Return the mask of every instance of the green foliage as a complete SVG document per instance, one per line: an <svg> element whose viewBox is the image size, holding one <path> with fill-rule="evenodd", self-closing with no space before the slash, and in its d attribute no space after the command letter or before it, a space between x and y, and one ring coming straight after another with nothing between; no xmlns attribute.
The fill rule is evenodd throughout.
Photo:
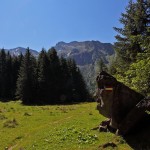
<svg viewBox="0 0 150 150"><path fill-rule="evenodd" d="M126 9L126 12L121 14L122 18L121 16L120 22L123 24L123 28L115 28L115 30L120 34L116 36L117 41L115 44L115 49L117 53L116 59L112 64L110 71L115 75L117 79L129 86L135 90L147 96L150 94L150 41L150 26L149 28L150 20L150 1L148 0L138 0L134 2L130 0L130 1Z"/></svg>
<svg viewBox="0 0 150 150"><path fill-rule="evenodd" d="M12 99L15 99L16 97L16 84L18 77L19 70L21 65L21 63L23 59L23 55L22 54L20 55L17 57L18 56L14 57L16 56L12 57L12 72L10 73L12 77L12 91L11 89L12 93Z"/></svg>
<svg viewBox="0 0 150 150"><path fill-rule="evenodd" d="M68 88L68 89L70 93L69 96L70 94L70 99L77 102L81 102L86 101L89 96L88 89L87 91L86 86L83 78L79 69L76 65L75 61L70 59L67 62L68 67L69 71L69 83L70 81Z"/></svg>
<svg viewBox="0 0 150 150"><path fill-rule="evenodd" d="M150 115L150 111L146 111L147 114Z"/></svg>
<svg viewBox="0 0 150 150"><path fill-rule="evenodd" d="M38 61L38 81L39 89L38 96L40 100L43 104L62 103L66 103L74 101L80 102L82 101L86 101L89 95L87 90L82 76L76 64L73 60L67 60L64 58L59 58L55 49L53 48L52 48L47 51L43 50L42 50L39 56Z"/></svg>
<svg viewBox="0 0 150 150"><path fill-rule="evenodd" d="M138 53L138 58L136 62L131 64L128 71L125 73L126 77L124 78L124 82L129 86L136 90L137 91L145 95L146 96L148 96L150 93L150 54L148 53L140 53L139 55Z"/></svg>
<svg viewBox="0 0 150 150"><path fill-rule="evenodd" d="M19 74L17 81L17 87L16 92L17 98L21 99L25 105L26 104L35 103L36 97L37 92L36 94L37 86L37 72L36 61L35 59L31 54L29 50L29 48L28 48L25 55L20 67Z"/></svg>
<svg viewBox="0 0 150 150"><path fill-rule="evenodd" d="M126 12L121 14L122 18L121 16L120 22L123 26L123 28L114 28L119 34L120 35L116 35L117 42L115 44L115 49L117 53L118 57L122 58L127 63L129 63L136 60L136 54L143 51L143 47L141 47L140 42L138 36L142 36L148 35L149 21L149 1L147 0L146 1L142 0L137 0L137 2L132 2L132 0L130 0L128 5L126 8Z"/></svg>
<svg viewBox="0 0 150 150"><path fill-rule="evenodd" d="M49 87L49 91L51 94L49 96L49 100L51 100L51 103L55 103L59 101L60 97L61 76L61 70L60 61L56 51L53 47L50 49L49 49L47 54L48 56L49 62L49 66L47 71L49 74L49 82L48 80Z"/></svg>
<svg viewBox="0 0 150 150"><path fill-rule="evenodd" d="M0 120L4 120L8 118L5 116L6 115L1 114L0 115Z"/></svg>
<svg viewBox="0 0 150 150"><path fill-rule="evenodd" d="M85 83L79 69L76 64L73 60L67 60L64 58L59 58L55 49L53 48L49 49L47 53L45 49L40 52L38 59L31 55L29 48L28 47L25 56L21 55L17 57L12 57L8 52L6 55L4 48L0 52L0 98L4 100L15 99L15 95L17 99L21 99L24 104L45 104L66 103L75 101L77 102L86 101L89 95L88 91L87 91Z"/></svg>
<svg viewBox="0 0 150 150"><path fill-rule="evenodd" d="M129 65L136 60L136 57L139 52L143 52L144 49L142 43L143 43L143 39L146 39L149 35L149 18L150 20L149 9L150 5L148 0L145 1L141 0L137 0L137 2L132 2L134 1L130 0L125 12L121 14L120 23L124 26L121 28L115 28L117 27L113 28L119 33L116 37L117 42L115 42L114 47L116 51L117 55L116 59L117 59L119 63L122 62L125 64ZM116 68L120 68L120 64L119 66L116 66Z"/></svg>
<svg viewBox="0 0 150 150"><path fill-rule="evenodd" d="M80 129L77 127L73 125L69 127L64 127L60 129L55 131L56 132L52 132L49 136L55 138L53 139L57 139L57 142L58 140L60 144L64 144L62 143L67 142L78 144L81 145L85 144L86 146L87 144L90 145L94 144L99 140L97 135L92 133L89 133L92 131L87 129L83 128L85 129ZM50 143L50 140L49 141Z"/></svg>
<svg viewBox="0 0 150 150"><path fill-rule="evenodd" d="M16 82L18 74L18 72L20 65L19 60L14 57L12 58L10 54L9 53L8 51L7 55L4 49L3 49L1 50L0 51L0 97L4 100L2 101L6 101L6 99L12 99L10 98L14 99L16 86Z"/></svg>
<svg viewBox="0 0 150 150"><path fill-rule="evenodd" d="M4 124L3 126L9 128L15 128L18 124L16 120L17 119L12 119L14 120L7 120Z"/></svg>
<svg viewBox="0 0 150 150"><path fill-rule="evenodd" d="M108 69L106 65L101 58L97 63L96 65L97 67L97 72L106 71L108 71Z"/></svg>
<svg viewBox="0 0 150 150"><path fill-rule="evenodd" d="M3 48L0 52L0 97L4 98L6 95L6 89L5 91L6 85L6 81L5 83L6 79L6 68L7 70L6 65L6 54Z"/></svg>
<svg viewBox="0 0 150 150"><path fill-rule="evenodd" d="M49 98L48 99L48 94L52 93L49 90L49 84L50 76L50 72L48 72L49 64L49 62L47 54L45 50L43 48L40 54L39 53L38 62L38 100L41 101L43 102L41 103L49 103L47 102Z"/></svg>

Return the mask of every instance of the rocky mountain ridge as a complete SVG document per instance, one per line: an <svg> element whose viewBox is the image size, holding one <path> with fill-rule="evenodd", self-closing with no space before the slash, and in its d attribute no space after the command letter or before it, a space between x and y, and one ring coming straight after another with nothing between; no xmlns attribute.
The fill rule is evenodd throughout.
<svg viewBox="0 0 150 150"><path fill-rule="evenodd" d="M21 55L21 52L24 56L26 52L26 48L20 47L16 47L18 48L6 49L5 50L5 51L9 51L9 53L13 56L17 56ZM38 57L39 53L38 51L30 49L30 53L31 52L33 56Z"/></svg>
<svg viewBox="0 0 150 150"><path fill-rule="evenodd" d="M113 45L109 43L102 43L98 41L88 41L80 42L74 41L69 43L61 42L57 43L55 47L58 52L58 55L67 58L73 58L79 66L90 65L88 64L93 64L98 60L101 58L104 62L105 63L107 64L109 61L107 57L112 55L114 54Z"/></svg>

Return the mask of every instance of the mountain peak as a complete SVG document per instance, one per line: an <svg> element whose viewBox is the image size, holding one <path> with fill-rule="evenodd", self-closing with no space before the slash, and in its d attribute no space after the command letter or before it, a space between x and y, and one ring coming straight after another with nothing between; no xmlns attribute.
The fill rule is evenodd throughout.
<svg viewBox="0 0 150 150"><path fill-rule="evenodd" d="M15 47L17 48L8 49L5 51L9 51L12 56L18 56L22 54L25 55L26 51L26 48L20 47ZM30 49L31 54L36 57L37 57L39 53L35 50Z"/></svg>
<svg viewBox="0 0 150 150"><path fill-rule="evenodd" d="M102 61L103 59L105 63L108 63L108 58L107 60L106 56L115 54L114 53L113 46L111 43L101 43L100 41L96 41L92 40L93 41L81 41L83 42L73 41L68 43L62 42L57 43L55 47L55 48L58 52L59 57L60 56L72 58L75 60L78 65L81 65L92 64L99 59L102 58Z"/></svg>

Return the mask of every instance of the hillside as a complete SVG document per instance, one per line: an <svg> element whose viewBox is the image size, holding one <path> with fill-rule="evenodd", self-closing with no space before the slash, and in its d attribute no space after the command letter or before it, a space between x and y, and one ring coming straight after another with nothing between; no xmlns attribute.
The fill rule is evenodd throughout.
<svg viewBox="0 0 150 150"><path fill-rule="evenodd" d="M80 69L83 75L87 85L91 93L93 93L95 90L95 79L98 72L97 64L100 59L102 59L105 64L108 65L109 65L110 57L114 55L113 45L109 43L102 43L99 41L88 41L80 42L74 41L69 43L61 42L57 43L55 47L58 52L58 55L61 56L68 58L73 58L76 62Z"/></svg>

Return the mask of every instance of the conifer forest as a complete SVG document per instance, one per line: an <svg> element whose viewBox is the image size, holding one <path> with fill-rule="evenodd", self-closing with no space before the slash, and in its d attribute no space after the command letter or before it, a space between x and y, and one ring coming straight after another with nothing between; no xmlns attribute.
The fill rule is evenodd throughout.
<svg viewBox="0 0 150 150"><path fill-rule="evenodd" d="M53 47L46 52L43 48L37 59L29 52L31 51L27 47L26 55L12 56L3 49L0 52L0 97L3 101L7 101L10 99L20 99L25 104L49 104L64 103L77 102L86 101L89 94L87 90L82 76L79 69L74 61L70 59L66 60L64 57L59 58L55 49Z"/></svg>

